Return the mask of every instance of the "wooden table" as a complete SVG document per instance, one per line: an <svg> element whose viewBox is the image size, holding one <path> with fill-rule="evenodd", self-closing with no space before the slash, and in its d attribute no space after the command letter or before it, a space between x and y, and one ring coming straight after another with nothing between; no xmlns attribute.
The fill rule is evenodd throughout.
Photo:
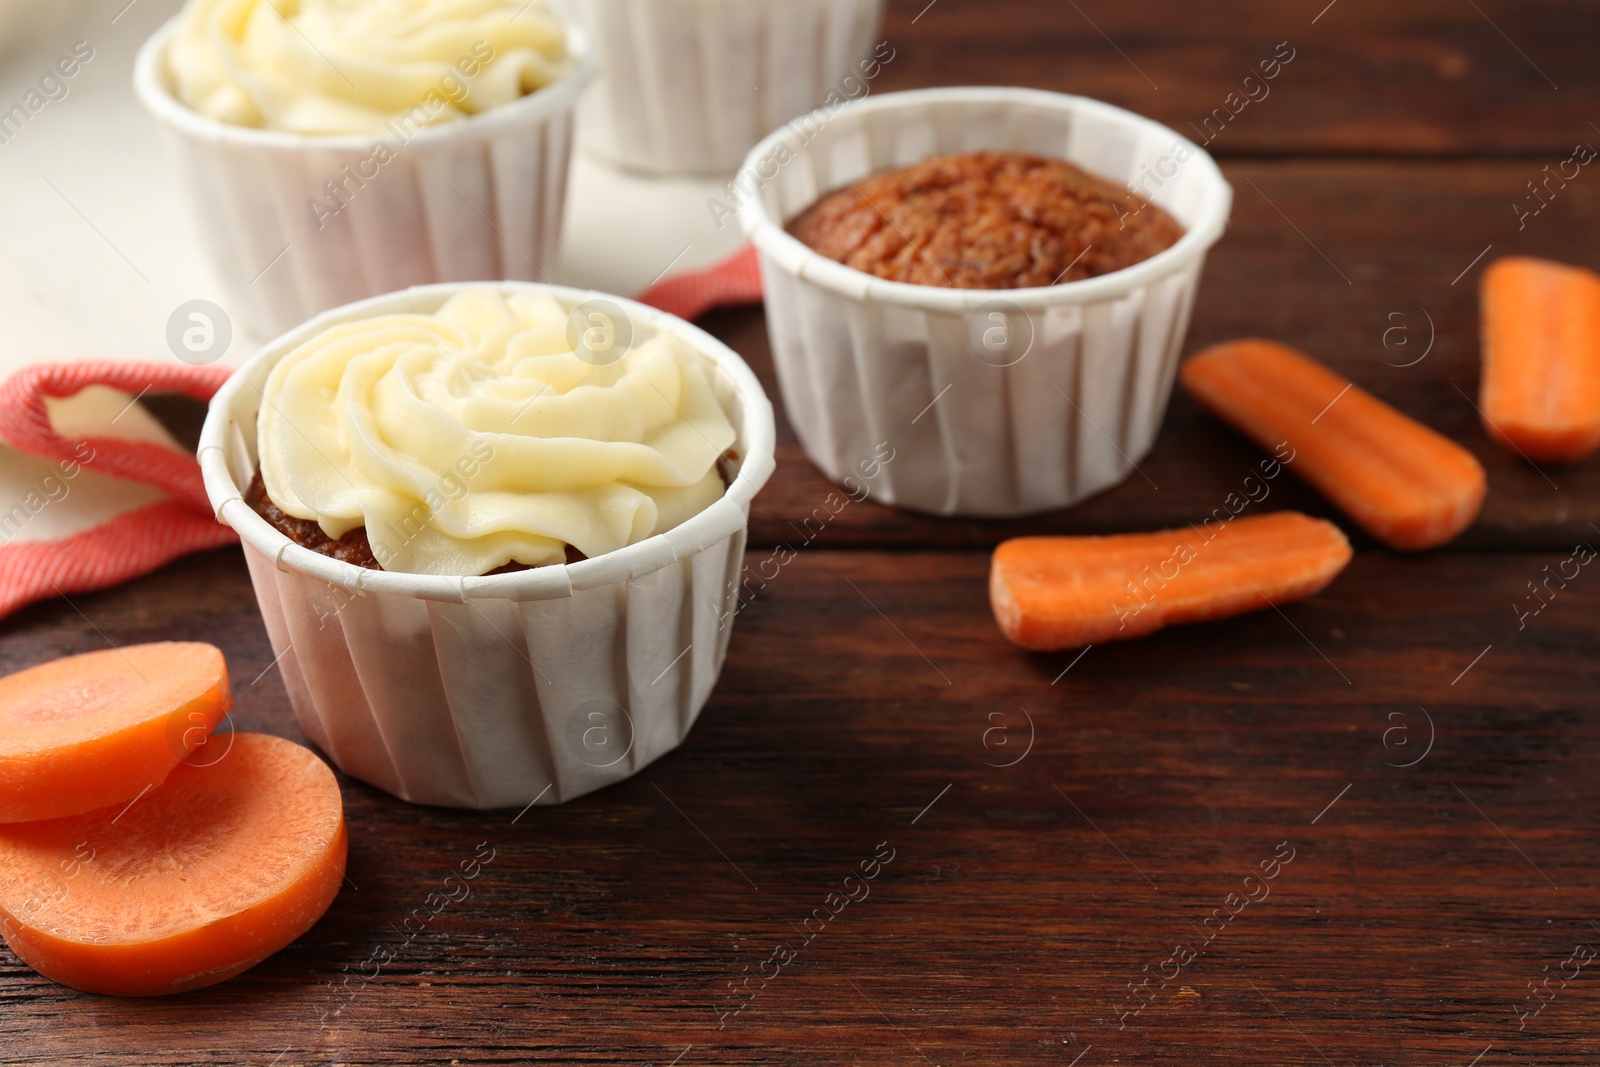
<svg viewBox="0 0 1600 1067"><path fill-rule="evenodd" d="M1599 145L1593 2L1237 0L1218 4L893 0L886 34L898 51L875 88L1011 81L1105 98L1190 132L1285 40L1296 57L1211 143L1238 195L1231 230L1212 255L1188 347L1251 332L1294 342L1466 445L1488 468L1492 495L1479 523L1446 551L1400 557L1363 540L1348 572L1313 601L1077 654L1025 655L1000 639L985 602L988 549L1014 532L1145 530L1185 522L1214 508L1257 460L1257 451L1179 395L1141 476L1070 512L1016 523L945 522L852 503L739 617L722 682L687 744L627 783L557 809L476 814L413 807L347 780L352 885L302 941L238 979L190 996L135 1003L72 994L0 955L0 1061L45 1064L337 1063L880 1064L1592 1064L1600 1059L1600 969L1575 964L1575 946L1599 946L1600 719L1590 718L1600 686L1600 571L1589 569L1519 627L1528 582L1600 536L1600 461L1541 472L1491 445L1476 421L1476 280L1487 258L1520 251L1600 265L1600 173L1585 171L1521 228L1512 205L1580 140ZM126 588L32 607L0 627L0 668L116 643L172 638L215 640L234 665L238 726L299 738L237 550L191 558ZM783 426L778 474L755 506L753 553L786 540L829 490ZM400 924L480 842L494 850L470 894L409 935ZM760 310L712 314L706 324L748 358L777 396ZM1285 478L1271 505L1331 514L1318 497ZM864 860L877 872L865 897L828 916Z"/></svg>

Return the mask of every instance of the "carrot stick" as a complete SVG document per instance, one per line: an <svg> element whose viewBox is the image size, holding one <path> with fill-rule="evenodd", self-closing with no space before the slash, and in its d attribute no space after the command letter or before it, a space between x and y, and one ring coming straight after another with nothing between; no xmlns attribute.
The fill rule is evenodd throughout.
<svg viewBox="0 0 1600 1067"><path fill-rule="evenodd" d="M1312 596L1324 588L1351 560L1351 548L1341 531L1331 523L1293 512L1283 512L1158 532L1094 537L1023 537L1002 542L993 555L990 580L991 605L1002 632L1017 645L1033 650L1056 650L1143 636L1169 625L1218 619Z"/></svg>
<svg viewBox="0 0 1600 1067"><path fill-rule="evenodd" d="M0 823L62 817L125 801L165 779L174 766L202 743L232 706L231 694L223 654L210 644L169 642L130 646L62 658L0 678Z"/></svg>
<svg viewBox="0 0 1600 1067"><path fill-rule="evenodd" d="M1179 371L1184 387L1210 410L1267 449L1280 449L1279 458L1374 536L1396 549L1413 550L1438 546L1454 538L1477 517L1486 492L1485 474L1477 459L1459 445L1406 416L1300 352L1268 340L1247 339L1215 345L1190 358Z"/></svg>
<svg viewBox="0 0 1600 1067"><path fill-rule="evenodd" d="M120 996L143 996L179 992L224 981L290 944L323 914L339 890L348 854L340 791L332 772L311 751L284 739L258 734L219 735L214 742L232 746L212 764L181 763L165 782L133 802L62 819L0 827L0 927L12 951L43 976L78 990Z"/></svg>
<svg viewBox="0 0 1600 1067"><path fill-rule="evenodd" d="M1486 429L1499 443L1535 462L1570 462L1585 457L1600 447L1600 277L1590 271L1532 257L1511 257L1495 261L1484 274L1481 290L1483 317L1483 364L1479 406Z"/></svg>

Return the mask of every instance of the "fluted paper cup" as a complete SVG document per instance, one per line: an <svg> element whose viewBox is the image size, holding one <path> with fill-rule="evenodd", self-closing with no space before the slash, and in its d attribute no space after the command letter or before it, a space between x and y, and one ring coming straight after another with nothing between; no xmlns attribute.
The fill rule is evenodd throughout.
<svg viewBox="0 0 1600 1067"><path fill-rule="evenodd" d="M601 66L601 76L580 107L580 144L585 150L612 163L653 174L732 175L753 145L780 125L824 105L831 91L840 99L856 96L870 77L861 65L871 51L882 20L885 0L569 0L588 33Z"/></svg>
<svg viewBox="0 0 1600 1067"><path fill-rule="evenodd" d="M437 285L391 294L328 312L268 345L229 380L211 403L198 451L206 488L219 520L239 532L263 617L298 720L307 734L347 773L412 802L482 809L562 802L630 776L683 741L705 703L721 669L735 613L750 502L774 468L772 408L750 369L728 348L683 320L624 299L559 287L506 282L497 289L546 291L569 309L599 297L623 308L638 339L647 331L670 333L710 362L713 388L736 430L735 459L723 467L729 486L721 500L674 530L582 562L479 577L447 577L362 569L297 545L260 517L242 498L257 465L256 421L271 368L298 344L334 324L395 312L435 312L461 286Z"/></svg>
<svg viewBox="0 0 1600 1067"><path fill-rule="evenodd" d="M230 296L229 312L270 337L327 309L413 285L466 280L547 280L556 263L571 153L573 114L579 94L597 71L584 34L574 25L567 33L575 68L566 77L520 99L453 122L421 127L393 124L376 134L314 136L236 126L201 115L177 99L165 56L176 19L147 40L136 60L134 83L139 99L166 131L186 176L198 227Z"/></svg>
<svg viewBox="0 0 1600 1067"><path fill-rule="evenodd" d="M1153 444L1167 404L1206 252L1225 230L1232 190L1208 154L1170 129L1121 109L1079 97L1024 89L956 88L886 94L846 106L818 131L780 130L753 149L736 180L741 226L760 251L768 325L785 408L808 455L826 475L838 482L885 441L897 454L869 490L880 502L941 515L1009 517L1062 508L1124 480ZM1173 215L1187 232L1175 245L1140 263L1112 274L1050 287L970 291L880 280L821 255L786 233L785 225L822 196L866 175L944 154L975 150L1017 151L1059 158L1130 186Z"/></svg>

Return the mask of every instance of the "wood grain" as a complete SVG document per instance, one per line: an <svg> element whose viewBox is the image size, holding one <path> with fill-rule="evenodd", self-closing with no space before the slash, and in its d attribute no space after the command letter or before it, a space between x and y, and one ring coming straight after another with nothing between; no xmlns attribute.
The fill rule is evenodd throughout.
<svg viewBox="0 0 1600 1067"><path fill-rule="evenodd" d="M1589 923L1598 867L1585 814L1596 809L1597 592L1577 583L1520 632L1509 604L1551 556L1524 554L1362 555L1326 593L1305 603L1074 654L1028 655L1006 645L986 617L984 556L975 552L802 552L738 620L723 681L687 745L629 782L557 809L476 814L410 807L346 779L353 880L323 922L295 946L233 982L187 997L134 1003L78 996L39 979L7 956L0 966L0 1046L7 1063L596 1062L680 1064L998 1062L1080 1063L1192 1064L1197 1047L1228 1064L1466 1063L1491 1043L1513 1063L1592 1064L1600 998L1580 976L1520 1032L1513 1006L1579 943L1600 939ZM84 615L112 641L206 632L236 667L237 726L300 737L275 674L251 682L272 660L239 559L217 551L114 591L30 608L0 630L0 668L102 643ZM726 984L759 966L885 840L896 853L863 900L846 907L737 1015ZM1139 1015L1129 1016L1128 985L1205 938L1197 927L1286 841L1295 857ZM400 922L481 841L496 851L468 897L406 939ZM344 984L381 945L396 962Z"/></svg>
<svg viewBox="0 0 1600 1067"><path fill-rule="evenodd" d="M876 92L937 85L1018 84L1091 96L1146 114L1199 140L1222 128L1207 147L1218 155L1389 155L1566 154L1575 141L1599 137L1588 123L1600 121L1591 106L1598 79L1590 45L1600 31L1600 9L1582 0L1518 4L1508 0L1416 0L1388 5L1349 0L1235 0L1226 3L1182 4L1161 0L1040 2L1028 0L893 0L884 33L897 52L872 87ZM1264 89L1243 84L1285 41L1295 56ZM1203 121L1219 107L1237 114L1207 129ZM1249 91L1260 100L1241 104Z"/></svg>
<svg viewBox="0 0 1600 1067"><path fill-rule="evenodd" d="M1179 394L1142 474L1073 510L1009 523L942 520L853 503L783 570L738 618L723 678L688 743L626 783L554 810L473 813L413 807L345 778L353 884L301 942L229 983L181 998L123 1002L64 991L0 951L0 1062L8 1064L718 1064L1395 1065L1590 1065L1600 1058L1600 974L1592 966L1531 996L1583 944L1600 946L1596 850L1600 572L1588 567L1533 615L1527 588L1583 541L1600 546L1600 460L1542 472L1492 445L1476 421L1478 257L1520 252L1597 265L1600 179L1586 171L1521 230L1511 203L1590 128L1600 10L1588 2L1239 0L1209 5L1097 0L892 0L886 34L898 50L872 89L1010 82L1087 93L1186 129L1201 122L1281 40L1296 59L1211 142L1238 194L1231 230L1211 255L1187 347L1257 333L1298 345L1480 456L1492 490L1481 520L1446 552L1403 557L1365 543L1348 571L1312 601L1078 653L1027 655L1001 640L985 603L988 548L1012 533L1109 532L1179 525L1216 506L1258 459L1254 449ZM192 557L118 589L35 605L0 624L0 672L111 643L208 638L225 649L235 681L234 726L304 739L292 715L237 551ZM804 456L780 409L780 465L752 514L752 554L768 554L831 490ZM708 316L779 398L760 309ZM405 919L479 846L495 850L469 895L408 934ZM881 846L895 851L861 900L803 926ZM1323 501L1285 477L1268 503L1329 516ZM192 404L146 398L184 440L197 426ZM766 972L780 943L799 955L742 998L728 984Z"/></svg>

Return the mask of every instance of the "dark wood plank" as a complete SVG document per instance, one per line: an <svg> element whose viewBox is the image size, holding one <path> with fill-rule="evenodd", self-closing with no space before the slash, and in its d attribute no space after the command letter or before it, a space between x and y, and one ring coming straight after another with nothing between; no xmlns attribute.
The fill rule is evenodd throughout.
<svg viewBox="0 0 1600 1067"><path fill-rule="evenodd" d="M1490 496L1479 522L1461 537L1459 547L1569 549L1578 539L1600 536L1600 457L1543 472L1490 442L1475 410L1479 361L1477 277L1490 258L1516 252L1600 267L1600 175L1583 174L1520 231L1511 204L1537 169L1520 162L1472 163L1341 161L1254 162L1225 165L1237 196L1231 227L1208 261L1186 351L1238 336L1268 336L1302 347L1405 412L1459 441L1480 458L1489 473ZM1178 391L1154 452L1124 484L1070 510L1012 523L927 518L866 503L849 505L831 521L818 544L983 547L1022 532L1111 532L1181 525L1211 513L1251 470L1262 454ZM821 505L832 488L805 458L784 417L760 310L716 312L702 322L750 360L780 407L780 474L755 503L753 535L759 543L795 542L795 525ZM1268 505L1333 515L1318 495L1288 477L1277 481Z"/></svg>
<svg viewBox="0 0 1600 1067"><path fill-rule="evenodd" d="M1223 1064L1466 1064L1492 1044L1495 1063L1593 1064L1600 998L1584 971L1520 1031L1515 1006L1580 943L1594 944L1592 814L1600 800L1596 588L1587 571L1519 632L1510 605L1553 555L1363 555L1315 601L1088 652L1033 657L1005 645L988 619L981 553L802 552L738 620L723 681L687 745L624 785L523 819L411 807L347 780L353 881L324 920L295 946L234 981L189 996L138 1002L83 997L55 987L0 953L0 1058L9 1063L671 1063L1068 1063ZM111 641L206 635L225 648L234 667L238 726L298 736L276 673L252 681L272 660L239 557L229 550L189 559L121 589L33 607L0 626L0 670ZM760 967L882 841L896 851L863 900L843 908L737 1016L727 983ZM1136 1017L1127 988L1206 935L1197 927L1285 842L1294 857ZM496 851L468 897L407 938L400 922L481 841ZM363 979L360 967L381 946L399 958Z"/></svg>
<svg viewBox="0 0 1600 1067"><path fill-rule="evenodd" d="M1600 9L1581 0L1518 4L1508 0L1414 0L1386 5L1354 0L1239 0L1224 4L1176 4L1165 0L1042 2L1028 0L892 0L884 34L898 51L872 87L877 91L940 85L1017 84L1087 95L1149 115L1227 155L1344 154L1443 155L1563 152L1596 136L1591 102L1598 82L1591 44L1600 33ZM1266 86L1243 84L1282 44L1294 59ZM1220 107L1232 116L1207 128L1204 119Z"/></svg>
<svg viewBox="0 0 1600 1067"><path fill-rule="evenodd" d="M1600 541L1600 460L1542 473L1499 451L1476 425L1476 255L1530 252L1595 266L1600 194L1587 170L1520 232L1511 204L1578 140L1596 139L1592 50L1600 13L1592 3L1237 1L1224 5L988 0L892 0L886 34L899 50L873 91L941 84L1022 83L1109 99L1192 133L1282 40L1296 59L1211 142L1239 193L1232 231L1213 255L1188 348L1252 332L1296 343L1475 451L1491 473L1485 515L1450 551L1408 558L1369 550L1314 601L1075 654L1025 655L1000 640L985 605L987 548L1015 532L1106 532L1183 524L1217 506L1255 462L1257 451L1179 395L1145 474L1071 511L1009 524L930 519L853 503L782 571L739 618L722 682L687 745L618 788L526 816L414 808L346 779L354 885L302 941L233 982L181 998L135 1002L81 996L47 983L0 950L0 1063L717 1063L1318 1064L1591 1064L1600 1058L1600 1004L1587 968L1532 1017L1529 983L1559 972L1577 944L1600 945L1594 917L1598 628L1591 567L1518 628L1528 588L1580 541ZM123 588L37 605L0 624L0 672L113 642L205 637L225 648L235 677L235 726L299 738L237 552L196 556ZM783 424L779 471L754 508L752 559L760 559L830 492ZM496 851L471 892L409 937L401 923L481 841ZM799 927L883 841L896 851L869 894L807 940ZM746 355L778 398L759 308L713 314L704 323ZM729 983L760 972L778 943L801 952L741 1010ZM1230 901L1284 842L1295 851L1258 903ZM1316 495L1282 478L1269 504L1328 514ZM1206 949L1163 986L1177 945ZM193 412L168 404L162 418L192 432ZM1240 908L1208 944L1202 922ZM371 973L380 947L397 959Z"/></svg>

